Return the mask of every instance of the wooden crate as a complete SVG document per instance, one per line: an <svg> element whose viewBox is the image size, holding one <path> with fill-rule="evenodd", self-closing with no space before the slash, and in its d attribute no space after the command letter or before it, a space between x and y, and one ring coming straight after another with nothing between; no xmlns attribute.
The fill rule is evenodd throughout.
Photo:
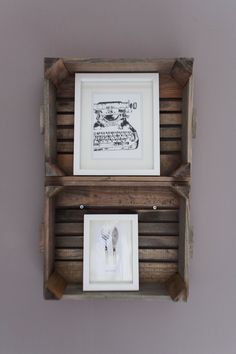
<svg viewBox="0 0 236 354"><path fill-rule="evenodd" d="M182 297L186 300L188 295L188 267L190 228L189 221L189 195L192 152L191 142L192 138L192 59L129 60L74 59L53 59L45 59L44 104L41 111L41 128L45 138L45 214L42 232L42 246L45 258L44 285L45 298L73 298L114 296L127 297L149 297L169 294L173 300L177 300ZM73 176L74 94L75 72L160 72L160 100L161 176ZM82 292L83 230L83 214L88 213L139 213L139 256L140 292Z"/></svg>

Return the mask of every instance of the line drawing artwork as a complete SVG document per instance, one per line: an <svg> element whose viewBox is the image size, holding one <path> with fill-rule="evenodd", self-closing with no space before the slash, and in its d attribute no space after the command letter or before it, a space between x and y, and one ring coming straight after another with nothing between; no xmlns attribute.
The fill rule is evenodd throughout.
<svg viewBox="0 0 236 354"><path fill-rule="evenodd" d="M129 99L125 100L107 101L101 101L93 103L93 109L95 116L95 121L93 125L93 151L97 152L100 151L105 151L134 150L138 149L139 145L139 136L137 131L134 126L130 124L129 119L132 114L137 108L138 104Z"/></svg>

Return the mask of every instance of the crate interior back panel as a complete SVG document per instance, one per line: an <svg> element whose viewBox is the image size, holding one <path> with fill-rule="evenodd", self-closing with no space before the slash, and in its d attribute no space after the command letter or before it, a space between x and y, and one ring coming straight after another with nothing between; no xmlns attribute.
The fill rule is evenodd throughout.
<svg viewBox="0 0 236 354"><path fill-rule="evenodd" d="M47 299L54 298L115 297L154 297L168 294L173 300L188 299L188 264L191 233L189 217L189 198L192 149L192 59L130 60L70 59L45 59L44 104L41 111L41 129L44 134L45 144L45 196L44 219L42 230L41 247L44 253L44 294ZM74 101L74 92L75 76L76 72L158 72L160 76L160 122L161 176L73 176ZM138 213L139 241L139 268L140 290L133 292L82 292L83 276L83 215L90 213L97 214L112 213Z"/></svg>

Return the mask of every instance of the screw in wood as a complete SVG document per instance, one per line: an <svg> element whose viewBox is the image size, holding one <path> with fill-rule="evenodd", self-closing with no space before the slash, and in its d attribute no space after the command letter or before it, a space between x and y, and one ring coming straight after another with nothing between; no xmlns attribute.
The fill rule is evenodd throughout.
<svg viewBox="0 0 236 354"><path fill-rule="evenodd" d="M155 204L153 207L153 210L157 210L157 206Z"/></svg>
<svg viewBox="0 0 236 354"><path fill-rule="evenodd" d="M84 209L84 205L80 205L80 208L81 210Z"/></svg>

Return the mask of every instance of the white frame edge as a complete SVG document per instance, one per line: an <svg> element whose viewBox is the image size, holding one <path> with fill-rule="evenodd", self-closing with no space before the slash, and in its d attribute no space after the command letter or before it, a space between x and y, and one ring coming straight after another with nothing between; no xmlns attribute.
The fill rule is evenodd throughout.
<svg viewBox="0 0 236 354"><path fill-rule="evenodd" d="M84 236L83 259L83 291L139 291L139 270L138 247L138 214L87 214L84 217ZM133 283L121 283L123 282L115 283L95 283L91 284L89 278L90 264L90 256L89 252L90 248L90 239L89 235L90 227L90 221L99 220L103 220L105 217L107 221L108 220L113 220L114 218L122 220L128 220L132 222L132 245L133 249L132 251L133 255L132 259L133 277Z"/></svg>
<svg viewBox="0 0 236 354"><path fill-rule="evenodd" d="M159 73L118 73L92 74L94 73L85 74L75 73L75 90L78 99L75 99L74 118L74 152L78 151L79 158L77 159L73 158L73 175L147 175L160 176L160 129L157 128L160 127L159 102ZM80 131L80 118L82 114L81 109L81 90L82 82L96 81L101 82L105 82L114 81L121 82L125 80L132 82L140 81L147 82L152 82L153 106L153 169L134 170L100 170L80 169L80 156L81 152L80 139L81 132Z"/></svg>

